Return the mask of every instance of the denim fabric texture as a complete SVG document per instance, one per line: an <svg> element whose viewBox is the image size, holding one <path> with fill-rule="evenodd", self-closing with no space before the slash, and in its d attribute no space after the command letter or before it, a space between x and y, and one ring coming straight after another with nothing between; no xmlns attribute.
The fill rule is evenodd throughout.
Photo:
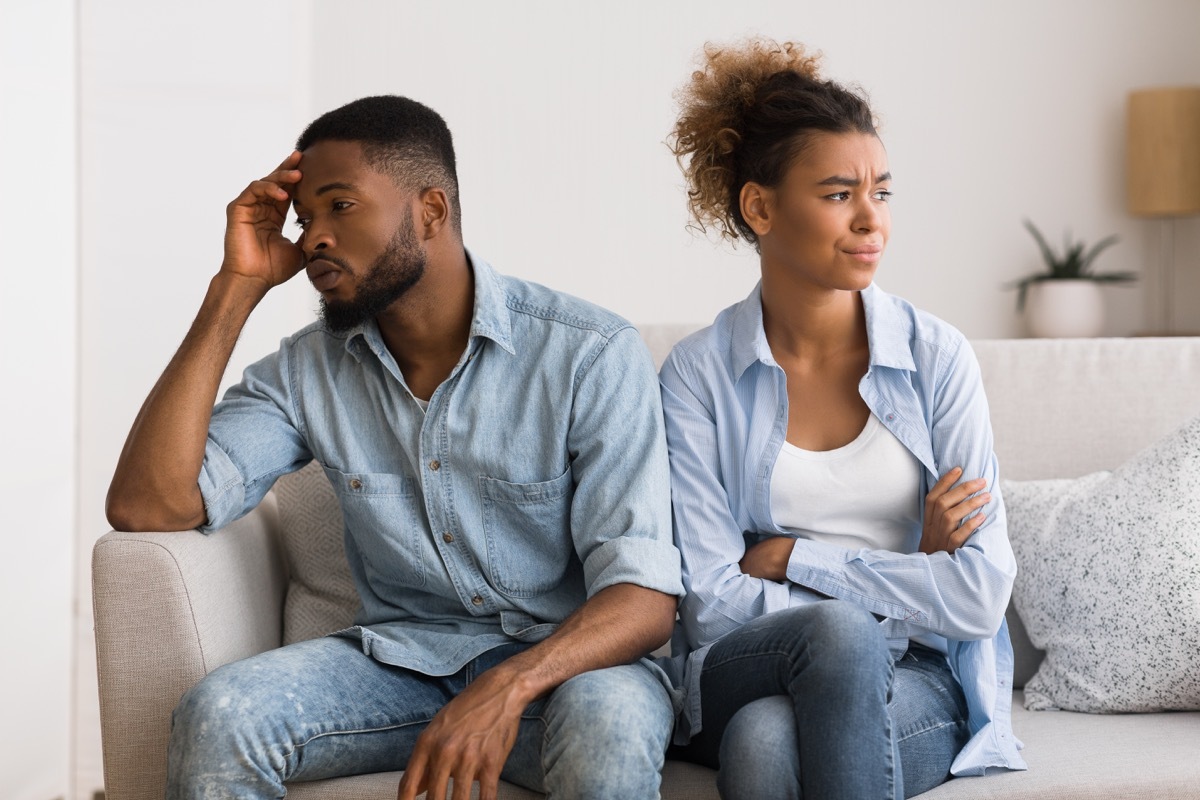
<svg viewBox="0 0 1200 800"><path fill-rule="evenodd" d="M966 701L943 654L915 643L899 661L894 662L887 642L873 616L855 604L832 600L768 614L723 637L709 651L700 683L706 695L703 729L687 750L693 758L720 770L718 784L722 798L820 798L856 800L912 797L949 779L952 759L968 738Z"/></svg>
<svg viewBox="0 0 1200 800"><path fill-rule="evenodd" d="M681 596L679 555L672 541L667 464L660 399L652 361L635 328L607 311L544 287L499 275L480 259L472 258L475 301L467 349L422 411L372 321L346 333L331 333L319 321L283 341L278 351L251 366L214 409L200 484L208 517L204 531L220 528L257 505L278 477L317 459L341 502L345 525L345 551L362 604L355 627L343 632L377 660L430 675L451 675L484 652L515 641L539 642L589 597L613 584L628 583Z"/></svg>
<svg viewBox="0 0 1200 800"><path fill-rule="evenodd" d="M986 478L992 500L982 510L987 519L958 552L927 555L917 552L922 530L915 524L904 552L845 548L797 538L783 583L744 575L738 563L746 548L768 536L791 536L771 518L770 479L786 435L788 412L785 372L773 358L763 328L760 286L745 300L723 311L712 325L677 344L660 371L670 459L676 540L683 558L685 596L669 669L688 691L680 739L701 730L705 720L700 675L712 643L764 615L832 597L853 603L874 614L895 660L904 654L912 636L944 637L950 666L968 701L970 739L954 759L953 775L979 775L991 767L1025 769L1010 723L1013 657L1004 617L1016 570L1008 537L987 404L975 355L960 331L872 285L862 292L869 348L869 366L858 387L871 412L923 465L921 497L945 470L962 466L965 479Z"/></svg>
<svg viewBox="0 0 1200 800"><path fill-rule="evenodd" d="M185 694L174 714L168 754L168 800L283 797L285 782L310 781L337 776L404 769L417 738L438 710L484 671L528 646L520 643L492 649L449 676L432 677L375 661L349 638L327 637L294 644L219 668ZM666 690L653 670L640 663L580 674L525 710L514 745L501 776L504 780L558 798L656 798L673 716Z"/></svg>

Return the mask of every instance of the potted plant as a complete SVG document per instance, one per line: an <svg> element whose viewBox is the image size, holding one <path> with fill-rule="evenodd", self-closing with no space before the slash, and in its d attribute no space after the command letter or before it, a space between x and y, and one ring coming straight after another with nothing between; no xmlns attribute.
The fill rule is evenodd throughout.
<svg viewBox="0 0 1200 800"><path fill-rule="evenodd" d="M1103 328L1104 310L1099 283L1128 283L1136 280L1136 274L1129 272L1094 273L1091 266L1100 253L1118 241L1116 236L1108 236L1088 248L1084 242L1072 242L1069 232L1065 236L1061 254L1054 251L1039 230L1027 219L1023 224L1036 241L1048 271L1032 274L1012 283L1009 288L1017 288L1017 309L1024 312L1026 324L1031 334L1038 337L1085 337L1098 335Z"/></svg>

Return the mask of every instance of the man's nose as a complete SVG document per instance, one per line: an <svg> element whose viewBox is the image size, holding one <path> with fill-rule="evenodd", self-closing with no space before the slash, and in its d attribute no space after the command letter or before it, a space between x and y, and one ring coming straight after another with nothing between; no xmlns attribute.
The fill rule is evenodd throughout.
<svg viewBox="0 0 1200 800"><path fill-rule="evenodd" d="M333 246L334 241L332 234L328 228L315 219L311 219L304 232L303 250L309 258L319 252Z"/></svg>

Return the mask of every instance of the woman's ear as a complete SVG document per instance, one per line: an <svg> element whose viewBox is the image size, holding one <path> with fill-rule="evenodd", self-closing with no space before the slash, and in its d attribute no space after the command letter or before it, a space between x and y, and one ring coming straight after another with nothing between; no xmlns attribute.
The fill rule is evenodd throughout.
<svg viewBox="0 0 1200 800"><path fill-rule="evenodd" d="M748 182L742 186L739 196L740 209L743 219L759 238L770 232L773 191L769 188L753 182Z"/></svg>

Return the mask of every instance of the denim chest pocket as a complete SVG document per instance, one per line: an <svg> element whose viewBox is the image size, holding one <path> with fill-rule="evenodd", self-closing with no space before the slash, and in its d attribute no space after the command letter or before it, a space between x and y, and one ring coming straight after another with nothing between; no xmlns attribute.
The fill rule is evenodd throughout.
<svg viewBox="0 0 1200 800"><path fill-rule="evenodd" d="M490 576L494 587L513 597L526 598L546 593L559 585L575 555L570 525L570 515L573 484L569 469L553 480L531 483L513 483L485 476L480 476L479 483Z"/></svg>
<svg viewBox="0 0 1200 800"><path fill-rule="evenodd" d="M422 512L415 480L407 476L388 473L347 473L328 467L323 468L341 504L347 535L360 558L363 573L375 593L384 600L391 600L392 591L424 586L425 578L421 549L423 538Z"/></svg>

